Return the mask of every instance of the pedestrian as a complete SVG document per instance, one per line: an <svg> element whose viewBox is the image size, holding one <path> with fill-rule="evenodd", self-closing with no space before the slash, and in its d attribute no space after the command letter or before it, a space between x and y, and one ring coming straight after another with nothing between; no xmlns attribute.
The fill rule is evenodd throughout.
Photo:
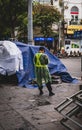
<svg viewBox="0 0 82 130"><path fill-rule="evenodd" d="M40 94L38 95L43 95L43 81L44 81L47 88L49 92L49 96L51 96L56 95L52 92L51 81L51 76L49 72L48 65L49 61L48 57L45 53L45 49L42 45L39 49L39 51L35 54L34 58L35 72L36 79L38 86L38 90L39 88Z"/></svg>

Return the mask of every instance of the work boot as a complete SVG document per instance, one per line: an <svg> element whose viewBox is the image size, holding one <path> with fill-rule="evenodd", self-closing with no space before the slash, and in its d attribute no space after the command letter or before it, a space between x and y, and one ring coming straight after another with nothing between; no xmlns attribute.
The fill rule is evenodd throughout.
<svg viewBox="0 0 82 130"><path fill-rule="evenodd" d="M49 81L46 85L47 88L49 92L49 96L51 96L55 95L52 91L51 83Z"/></svg>
<svg viewBox="0 0 82 130"><path fill-rule="evenodd" d="M49 96L52 96L56 94L52 92L51 92L50 91Z"/></svg>
<svg viewBox="0 0 82 130"><path fill-rule="evenodd" d="M39 86L39 91L40 91L39 95L43 95L43 90L42 92L43 86L41 86L40 88Z"/></svg>
<svg viewBox="0 0 82 130"><path fill-rule="evenodd" d="M39 95L43 95L43 91L40 91Z"/></svg>

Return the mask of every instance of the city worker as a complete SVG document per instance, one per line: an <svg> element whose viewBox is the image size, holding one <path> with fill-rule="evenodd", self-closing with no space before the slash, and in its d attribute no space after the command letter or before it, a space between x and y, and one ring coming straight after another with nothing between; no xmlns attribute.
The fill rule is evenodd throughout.
<svg viewBox="0 0 82 130"><path fill-rule="evenodd" d="M48 61L49 63L48 57L45 53L45 49L42 45L39 49L39 51L35 54L34 58L35 72L36 79L38 86L39 92L40 90L40 95L44 94L43 93L43 81L44 81L47 88L49 92L49 96L53 96L55 94L52 92L51 81L51 76L49 72L48 65Z"/></svg>

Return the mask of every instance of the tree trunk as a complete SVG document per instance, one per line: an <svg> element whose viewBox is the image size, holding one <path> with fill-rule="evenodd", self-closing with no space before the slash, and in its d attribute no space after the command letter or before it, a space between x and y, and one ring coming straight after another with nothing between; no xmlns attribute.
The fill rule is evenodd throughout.
<svg viewBox="0 0 82 130"><path fill-rule="evenodd" d="M53 0L50 0L51 5L53 5Z"/></svg>
<svg viewBox="0 0 82 130"><path fill-rule="evenodd" d="M15 38L14 28L11 28L11 38Z"/></svg>

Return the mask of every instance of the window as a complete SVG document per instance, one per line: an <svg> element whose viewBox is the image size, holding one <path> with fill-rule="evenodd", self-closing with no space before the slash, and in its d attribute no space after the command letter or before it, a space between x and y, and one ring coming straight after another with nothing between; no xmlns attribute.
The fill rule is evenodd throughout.
<svg viewBox="0 0 82 130"><path fill-rule="evenodd" d="M78 8L75 6L74 5L71 9L71 13L78 13Z"/></svg>
<svg viewBox="0 0 82 130"><path fill-rule="evenodd" d="M76 14L75 19L75 21L78 21L78 16Z"/></svg>
<svg viewBox="0 0 82 130"><path fill-rule="evenodd" d="M71 8L70 15L71 13L71 24L75 23L76 25L78 21L78 17L79 11L78 7L74 6Z"/></svg>
<svg viewBox="0 0 82 130"><path fill-rule="evenodd" d="M65 43L65 45L70 45L70 40L66 40Z"/></svg>
<svg viewBox="0 0 82 130"><path fill-rule="evenodd" d="M74 15L71 15L71 21L74 21Z"/></svg>

